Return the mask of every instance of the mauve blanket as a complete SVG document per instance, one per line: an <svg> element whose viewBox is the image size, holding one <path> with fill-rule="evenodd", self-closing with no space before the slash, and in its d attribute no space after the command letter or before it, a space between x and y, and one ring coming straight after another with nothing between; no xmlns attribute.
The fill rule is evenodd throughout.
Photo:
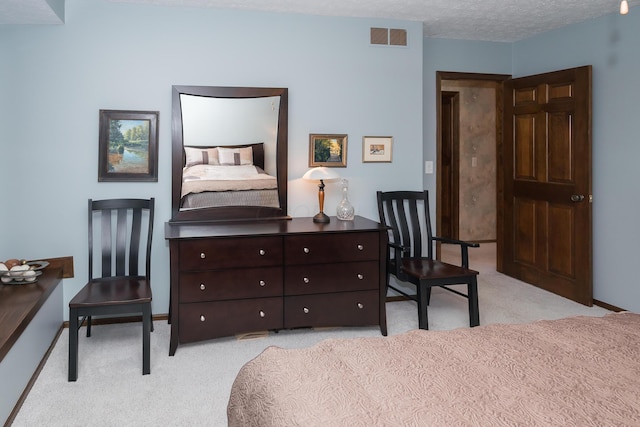
<svg viewBox="0 0 640 427"><path fill-rule="evenodd" d="M394 336L350 339L329 339L307 349L286 349L270 347L240 370L232 388L227 412L230 427L313 426L558 426L640 426L640 314L620 313L598 317L583 316L524 324L498 324L448 331L430 331L416 330Z"/></svg>

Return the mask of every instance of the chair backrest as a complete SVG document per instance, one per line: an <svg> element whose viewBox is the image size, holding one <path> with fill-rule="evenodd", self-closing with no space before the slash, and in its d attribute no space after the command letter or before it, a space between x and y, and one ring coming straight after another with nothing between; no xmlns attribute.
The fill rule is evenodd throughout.
<svg viewBox="0 0 640 427"><path fill-rule="evenodd" d="M391 229L390 241L411 249L403 256L433 258L433 239L429 210L428 191L407 191L377 192L377 200L380 222ZM423 254L423 249L426 249L426 254Z"/></svg>
<svg viewBox="0 0 640 427"><path fill-rule="evenodd" d="M95 277L144 276L149 280L150 274L151 248L153 229L154 206L154 198L149 199L121 199L95 200L88 199L88 218L89 280L94 279L93 272L94 265L93 258L94 248L100 251L101 266L100 274ZM140 259L144 260L145 269L144 274L140 273ZM94 218L99 225L94 228ZM143 211L148 211L148 215L143 215ZM146 243L143 250L141 243ZM142 227L145 222L147 227ZM93 241L99 239L98 243ZM146 235L142 233L146 230Z"/></svg>

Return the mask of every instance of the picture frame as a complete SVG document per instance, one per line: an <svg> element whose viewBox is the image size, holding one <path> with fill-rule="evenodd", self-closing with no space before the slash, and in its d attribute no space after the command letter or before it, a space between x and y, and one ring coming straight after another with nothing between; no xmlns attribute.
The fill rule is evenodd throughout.
<svg viewBox="0 0 640 427"><path fill-rule="evenodd" d="M347 167L347 145L348 139L347 134L310 134L309 141L309 167L317 167L321 166L328 167Z"/></svg>
<svg viewBox="0 0 640 427"><path fill-rule="evenodd" d="M99 139L98 182L158 182L158 122L159 112L152 111L99 110Z"/></svg>
<svg viewBox="0 0 640 427"><path fill-rule="evenodd" d="M389 136L363 136L363 163L387 162L388 163L392 162L392 153L393 137Z"/></svg>

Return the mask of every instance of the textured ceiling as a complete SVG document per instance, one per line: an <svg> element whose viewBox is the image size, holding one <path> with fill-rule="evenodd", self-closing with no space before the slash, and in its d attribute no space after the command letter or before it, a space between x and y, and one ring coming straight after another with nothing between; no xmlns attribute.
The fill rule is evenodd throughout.
<svg viewBox="0 0 640 427"><path fill-rule="evenodd" d="M536 34L619 11L619 0L324 0L320 1L300 0L106 0L113 2L204 8L229 8L315 15L398 19L423 22L425 36L457 39L514 42ZM50 8L47 0L0 0L0 24L62 24L63 20ZM630 0L629 5L640 4L640 0Z"/></svg>

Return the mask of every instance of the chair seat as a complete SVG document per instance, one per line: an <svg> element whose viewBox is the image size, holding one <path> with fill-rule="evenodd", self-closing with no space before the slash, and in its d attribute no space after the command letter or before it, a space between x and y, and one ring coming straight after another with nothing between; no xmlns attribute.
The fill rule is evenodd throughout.
<svg viewBox="0 0 640 427"><path fill-rule="evenodd" d="M152 301L152 294L149 282L143 275L139 277L115 277L94 279L85 285L74 297L69 304L69 308L89 307L96 306L138 304Z"/></svg>
<svg viewBox="0 0 640 427"><path fill-rule="evenodd" d="M463 278L479 274L477 271L467 268L450 264L427 258L404 258L402 261L402 270L409 275L420 280L431 279L447 279L454 280L457 278Z"/></svg>

